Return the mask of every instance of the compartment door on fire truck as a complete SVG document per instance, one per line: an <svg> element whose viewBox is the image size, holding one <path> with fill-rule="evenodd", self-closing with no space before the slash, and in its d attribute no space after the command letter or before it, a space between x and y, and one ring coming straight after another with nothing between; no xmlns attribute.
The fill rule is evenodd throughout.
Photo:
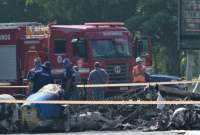
<svg viewBox="0 0 200 135"><path fill-rule="evenodd" d="M17 70L16 53L16 45L0 45L0 64L1 62L0 71L0 81L15 81L17 78Z"/></svg>
<svg viewBox="0 0 200 135"><path fill-rule="evenodd" d="M62 64L62 60L66 52L66 39L62 38L64 39L59 38L61 39L54 39L54 46L53 55L55 59L55 63L59 64L57 65Z"/></svg>
<svg viewBox="0 0 200 135"><path fill-rule="evenodd" d="M78 39L74 38L76 39L72 39L73 49L73 55L78 58L81 58L86 59L87 57L87 51L86 40L83 38L76 38Z"/></svg>
<svg viewBox="0 0 200 135"><path fill-rule="evenodd" d="M90 70L89 71L88 64L88 58L87 43L85 39L80 37L78 38L76 38L72 39L73 51L73 61L75 61L75 65L76 63L79 67L79 72L82 74L88 74Z"/></svg>
<svg viewBox="0 0 200 135"><path fill-rule="evenodd" d="M63 58L65 57L67 48L67 39L65 38L60 38L60 37L58 38L54 37L53 40L53 45L50 52L51 56L50 54L50 59L52 63L52 75L53 73L54 77L59 78L60 78L60 77L63 73L64 69L63 71L62 64Z"/></svg>

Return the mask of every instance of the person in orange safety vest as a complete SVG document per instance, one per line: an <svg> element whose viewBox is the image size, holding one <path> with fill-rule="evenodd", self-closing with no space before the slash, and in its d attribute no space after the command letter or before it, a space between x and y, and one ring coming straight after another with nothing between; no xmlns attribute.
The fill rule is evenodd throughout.
<svg viewBox="0 0 200 135"><path fill-rule="evenodd" d="M143 64L143 60L139 57L137 57L136 60L136 64L133 68L132 72L133 80L134 83L144 83L145 81L145 68Z"/></svg>

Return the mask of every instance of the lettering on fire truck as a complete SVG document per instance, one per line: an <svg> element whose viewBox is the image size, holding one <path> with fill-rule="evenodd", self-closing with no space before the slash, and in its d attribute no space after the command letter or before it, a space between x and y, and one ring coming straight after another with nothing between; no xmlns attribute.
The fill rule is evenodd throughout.
<svg viewBox="0 0 200 135"><path fill-rule="evenodd" d="M0 35L0 40L10 40L11 38L10 34L4 34Z"/></svg>
<svg viewBox="0 0 200 135"><path fill-rule="evenodd" d="M63 59L62 60L62 56L57 56L57 63L60 64L61 64Z"/></svg>

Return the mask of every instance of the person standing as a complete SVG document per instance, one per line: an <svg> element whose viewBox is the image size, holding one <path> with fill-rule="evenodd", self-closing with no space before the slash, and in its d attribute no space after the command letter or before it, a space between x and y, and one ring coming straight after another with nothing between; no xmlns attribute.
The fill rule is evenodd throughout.
<svg viewBox="0 0 200 135"><path fill-rule="evenodd" d="M28 93L29 95L32 90L33 92L33 84L34 86L32 79L33 81L33 77L34 77L36 72L40 70L42 70L42 65L40 57L36 57L34 60L34 65L33 63L34 67L28 71L27 77L29 88L30 86L30 91Z"/></svg>
<svg viewBox="0 0 200 135"><path fill-rule="evenodd" d="M137 57L136 60L136 64L133 68L132 72L133 80L134 83L145 83L146 82L145 79L145 68L143 64L143 60L139 57Z"/></svg>
<svg viewBox="0 0 200 135"><path fill-rule="evenodd" d="M27 75L27 78L30 82L31 80L34 75L36 71L41 70L42 70L42 65L40 57L36 57L34 60L34 67L31 69L29 71Z"/></svg>
<svg viewBox="0 0 200 135"><path fill-rule="evenodd" d="M81 93L80 88L77 88L76 85L81 84L81 79L79 69L79 67L75 65L76 66L73 66L72 82L72 88L71 97L72 99L76 99L76 100L80 99L80 95Z"/></svg>
<svg viewBox="0 0 200 135"><path fill-rule="evenodd" d="M90 73L88 79L88 83L93 84L105 84L109 83L109 76L105 69L102 68L100 62L95 62L94 64L94 68ZM97 87L96 89L95 86L92 90L92 98L96 100L100 100L104 99L104 92L105 88Z"/></svg>
<svg viewBox="0 0 200 135"><path fill-rule="evenodd" d="M62 86L65 91L64 93L64 97L65 99L69 99L71 96L72 89L73 83L73 65L69 58L65 58L64 60L63 58L63 66L64 70L62 82Z"/></svg>
<svg viewBox="0 0 200 135"><path fill-rule="evenodd" d="M33 77L32 79L33 83L33 90L31 92L32 94L35 93L44 86L48 84L52 84L53 82L53 78L51 72L51 63L48 61L46 61L42 66L42 70L40 70L36 71L36 72Z"/></svg>

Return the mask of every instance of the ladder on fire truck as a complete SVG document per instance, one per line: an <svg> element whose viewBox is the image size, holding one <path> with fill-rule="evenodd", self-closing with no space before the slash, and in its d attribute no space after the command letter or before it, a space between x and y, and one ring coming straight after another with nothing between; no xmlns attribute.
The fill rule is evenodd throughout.
<svg viewBox="0 0 200 135"><path fill-rule="evenodd" d="M6 29L17 28L22 27L20 28L25 28L25 32L26 30L25 34L26 38L30 38L45 37L48 35L48 27L43 25L42 23L34 22L17 22L15 23L0 23L0 29Z"/></svg>
<svg viewBox="0 0 200 135"><path fill-rule="evenodd" d="M0 29L9 29L22 27L31 26L39 26L43 24L36 22L17 22L15 23L0 23Z"/></svg>
<svg viewBox="0 0 200 135"><path fill-rule="evenodd" d="M43 25L38 25L40 26L27 26L26 29L26 38L34 38L43 37L47 37L49 33L49 31L48 27Z"/></svg>

